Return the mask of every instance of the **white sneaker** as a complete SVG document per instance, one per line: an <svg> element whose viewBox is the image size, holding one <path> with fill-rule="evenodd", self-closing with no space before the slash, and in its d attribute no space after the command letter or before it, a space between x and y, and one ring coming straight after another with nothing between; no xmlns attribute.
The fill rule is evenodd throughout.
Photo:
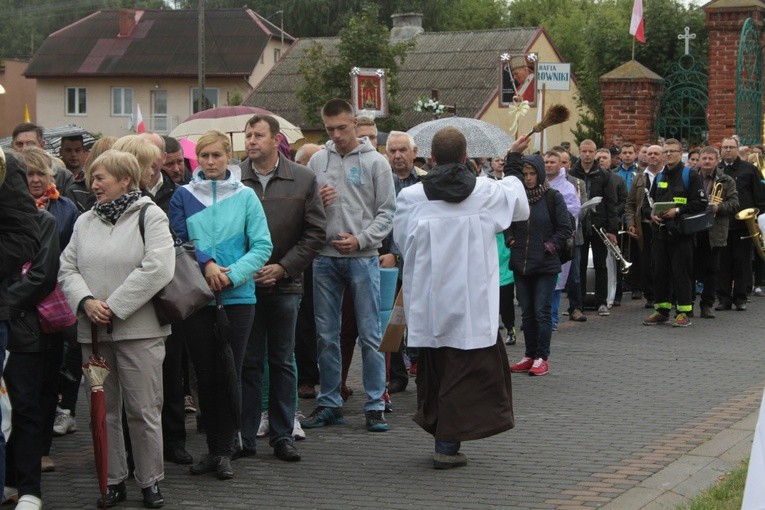
<svg viewBox="0 0 765 510"><path fill-rule="evenodd" d="M42 510L42 500L36 496L28 495L23 495L19 500L16 506L16 510Z"/></svg>
<svg viewBox="0 0 765 510"><path fill-rule="evenodd" d="M295 440L302 440L306 439L306 435L300 423L300 419L305 419L305 417L302 413L298 412L295 415L293 428L292 435Z"/></svg>
<svg viewBox="0 0 765 510"><path fill-rule="evenodd" d="M754 290L754 295L758 297L765 297L765 291L760 287L756 287Z"/></svg>
<svg viewBox="0 0 765 510"><path fill-rule="evenodd" d="M64 409L56 414L53 427L53 436L61 436L75 432L77 429L75 418L71 416L71 410Z"/></svg>
<svg viewBox="0 0 765 510"><path fill-rule="evenodd" d="M601 305L598 310L598 315L601 316L610 316L610 312L607 306L605 305Z"/></svg>
<svg viewBox="0 0 765 510"><path fill-rule="evenodd" d="M269 433L269 420L268 411L263 411L261 417L260 424L257 432L255 437L266 437Z"/></svg>

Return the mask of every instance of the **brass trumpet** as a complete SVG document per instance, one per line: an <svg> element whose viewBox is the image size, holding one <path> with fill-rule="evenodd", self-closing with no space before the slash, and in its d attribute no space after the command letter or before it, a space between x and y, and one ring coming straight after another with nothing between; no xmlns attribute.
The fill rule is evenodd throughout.
<svg viewBox="0 0 765 510"><path fill-rule="evenodd" d="M632 264L623 255L618 246L609 240L604 229L602 228L596 228L593 224L593 227L603 242L610 253L614 256L620 267L620 272L623 274L627 274Z"/></svg>
<svg viewBox="0 0 765 510"><path fill-rule="evenodd" d="M708 202L711 205L718 205L723 202L723 186L721 182L715 182L712 187L710 195Z"/></svg>
<svg viewBox="0 0 765 510"><path fill-rule="evenodd" d="M741 237L742 241L744 239L751 238L752 240L758 255L765 261L765 241L758 225L757 220L759 209L755 208L747 208L738 212L734 217L738 220L744 221L750 235Z"/></svg>

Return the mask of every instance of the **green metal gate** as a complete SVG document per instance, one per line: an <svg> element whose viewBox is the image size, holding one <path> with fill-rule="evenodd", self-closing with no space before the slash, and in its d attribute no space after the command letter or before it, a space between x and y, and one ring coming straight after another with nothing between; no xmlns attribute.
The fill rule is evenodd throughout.
<svg viewBox="0 0 765 510"><path fill-rule="evenodd" d="M762 56L759 38L759 32L752 18L748 18L742 27L739 45L736 78L736 131L743 145L762 143Z"/></svg>
<svg viewBox="0 0 765 510"><path fill-rule="evenodd" d="M705 66L688 53L678 59L668 70L663 80L663 90L656 122L656 135L665 138L674 138L686 142L690 145L698 145L705 141L707 134L708 77Z"/></svg>

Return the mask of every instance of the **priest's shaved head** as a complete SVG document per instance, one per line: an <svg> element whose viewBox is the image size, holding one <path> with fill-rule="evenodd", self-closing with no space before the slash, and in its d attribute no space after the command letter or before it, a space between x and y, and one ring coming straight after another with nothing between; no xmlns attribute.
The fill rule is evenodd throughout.
<svg viewBox="0 0 765 510"><path fill-rule="evenodd" d="M433 138L431 148L431 155L438 165L442 165L450 163L464 163L466 159L466 138L459 130L453 127L445 127L437 132Z"/></svg>

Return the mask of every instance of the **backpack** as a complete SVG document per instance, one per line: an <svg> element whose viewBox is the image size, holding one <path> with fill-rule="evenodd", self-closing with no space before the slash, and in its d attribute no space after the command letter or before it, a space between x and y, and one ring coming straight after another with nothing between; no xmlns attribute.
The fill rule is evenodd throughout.
<svg viewBox="0 0 765 510"><path fill-rule="evenodd" d="M566 240L564 244L558 251L558 253L561 264L563 264L573 259L575 246L576 221L573 215L567 210L572 231L572 234ZM557 230L556 216L555 211L554 194L547 192L545 196L548 209L548 213L555 230ZM561 193L556 190L553 190L559 194ZM550 191L553 191L552 187Z"/></svg>

